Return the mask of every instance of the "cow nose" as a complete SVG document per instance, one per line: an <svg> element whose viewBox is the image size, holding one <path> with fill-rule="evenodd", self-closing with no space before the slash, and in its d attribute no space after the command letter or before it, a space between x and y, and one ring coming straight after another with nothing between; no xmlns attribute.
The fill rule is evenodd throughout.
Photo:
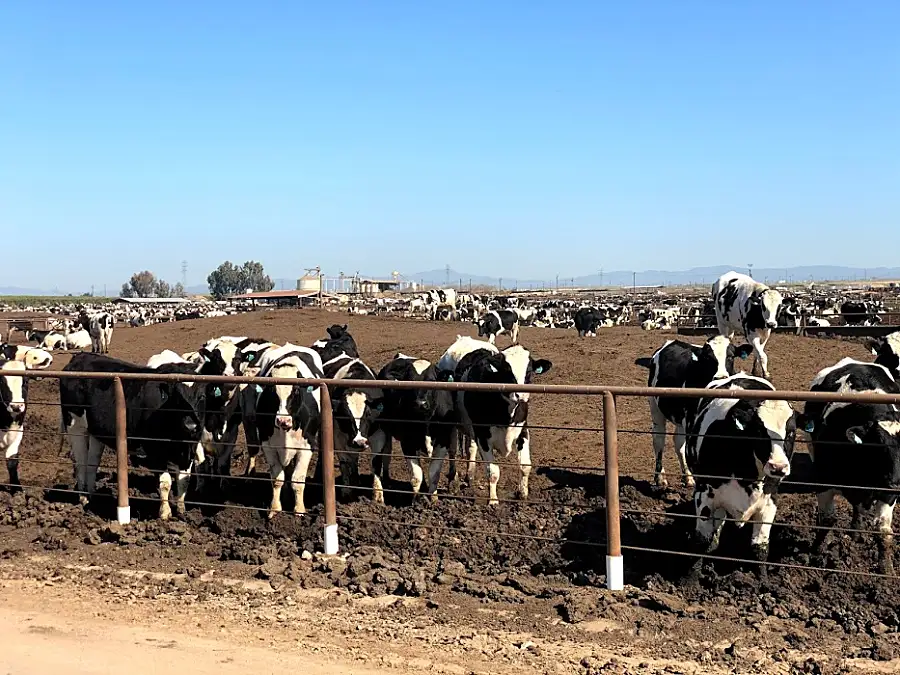
<svg viewBox="0 0 900 675"><path fill-rule="evenodd" d="M26 408L25 403L11 403L8 407L10 413L15 414L20 414L24 413Z"/></svg>
<svg viewBox="0 0 900 675"><path fill-rule="evenodd" d="M789 474L790 470L789 464L783 463L768 462L765 466L764 473L769 476L775 478L784 478Z"/></svg>
<svg viewBox="0 0 900 675"><path fill-rule="evenodd" d="M357 434L355 438L353 439L352 444L356 447L365 448L369 448L369 443L368 439L364 437L360 434Z"/></svg>
<svg viewBox="0 0 900 675"><path fill-rule="evenodd" d="M290 416L282 415L278 415L276 418L276 424L279 428L287 430L292 427L292 419Z"/></svg>
<svg viewBox="0 0 900 675"><path fill-rule="evenodd" d="M430 406L429 402L426 400L420 400L416 402L416 403L418 407L424 410L428 410Z"/></svg>
<svg viewBox="0 0 900 675"><path fill-rule="evenodd" d="M777 327L777 323L774 321L768 321L766 324L767 328L773 329Z"/></svg>

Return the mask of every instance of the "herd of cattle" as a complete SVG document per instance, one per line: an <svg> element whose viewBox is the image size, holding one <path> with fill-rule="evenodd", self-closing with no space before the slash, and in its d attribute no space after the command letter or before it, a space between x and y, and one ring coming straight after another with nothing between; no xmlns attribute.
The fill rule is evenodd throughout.
<svg viewBox="0 0 900 675"><path fill-rule="evenodd" d="M110 334L100 314L79 323L78 330L99 331L94 353L77 353L63 370L71 372L249 376L265 379L265 384L199 384L175 381L124 380L130 460L159 474L160 519L171 516L170 495L174 490L176 511L183 513L192 473L197 473L196 491L226 491L239 431L243 429L247 446L246 474L252 472L261 450L273 481L269 518L282 511L281 492L286 481L294 492L294 512L305 511L304 492L311 459L318 450L322 400L320 388L290 382L294 378L329 379L343 497L359 483L359 457L371 457L374 502L382 502L394 439L410 466L412 491L436 497L445 459L449 460L449 481L456 489L463 477L456 460L466 462L465 478L472 487L478 462L486 466L490 504L498 504L499 459L515 458L519 467L518 496L528 498L531 464L528 418L529 394L481 390L455 391L426 388L429 381L526 385L553 366L516 343L520 314L510 309L486 309L477 319L481 339L459 336L436 363L400 353L379 368L365 362L345 324L330 326L327 337L307 347L242 336L218 336L186 354L165 350L141 366L107 356ZM841 493L853 507L854 527L872 526L879 531L885 571L892 572L892 513L900 491L900 409L893 405L859 402L807 403L801 413L785 401L716 398L715 390L773 390L764 348L785 304L780 293L744 275L729 272L713 284L711 302L719 334L700 346L671 339L651 356L634 361L649 371L648 386L709 389L710 395L700 399L660 396L649 399L657 485L667 485L662 459L668 423L674 426L674 445L686 486L693 487L697 546L706 552L716 549L725 520L752 524L751 542L758 560L766 560L779 483L789 476L797 430L810 435L814 483L819 484L816 547L822 549L834 520L834 497ZM60 379L61 428L72 452L76 489L90 499L104 448L115 446L115 395L111 379ZM0 447L4 450L11 485L18 484L18 458L25 427L28 379L20 375L27 369L47 369L53 356L39 347L3 345L0 363ZM811 383L811 391L900 394L900 332L870 342L875 363L845 359L820 371ZM573 315L580 335L595 334L596 308L579 308ZM735 361L754 354L761 376L735 371ZM390 381L421 382L423 387L397 389ZM501 351L495 342L504 333L512 344ZM367 386L341 384L350 381L369 381ZM737 332L748 344L731 342Z"/></svg>

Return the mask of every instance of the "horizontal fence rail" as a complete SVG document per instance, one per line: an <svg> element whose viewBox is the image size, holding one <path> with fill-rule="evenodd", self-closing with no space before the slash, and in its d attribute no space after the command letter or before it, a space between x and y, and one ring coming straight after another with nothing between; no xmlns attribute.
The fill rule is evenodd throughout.
<svg viewBox="0 0 900 675"><path fill-rule="evenodd" d="M277 378L278 383L318 388L321 396L320 448L321 482L307 481L306 476L294 477L295 482L322 488L324 507L324 551L328 556L339 553L338 524L343 521L426 528L605 548L606 556L606 584L612 591L624 588L623 550L761 565L776 568L828 571L880 578L900 579L896 575L853 570L836 570L784 562L751 560L699 552L669 550L621 542L621 517L650 517L680 521L701 519L699 515L661 509L651 510L620 506L619 434L674 435L668 432L618 428L617 397L723 398L745 400L771 400L900 404L900 395L872 393L661 388L595 385L534 385L376 380L339 380L296 378ZM348 389L442 390L455 392L476 391L595 396L601 398L602 424L596 427L576 426L528 425L529 429L602 433L603 466L528 464L531 469L569 470L602 476L605 498L606 537L603 542L498 531L493 532L437 525L432 522L405 522L338 514L337 510L335 468L335 423L349 419L332 412L333 393ZM73 379L112 381L115 397L115 439L102 439L115 449L115 465L102 464L89 467L116 470L116 518L123 524L131 521L130 500L155 502L155 497L129 496L129 441L162 440L127 436L126 413L138 409L127 405L125 381L202 383L213 385L271 385L276 381L267 377L216 376L176 373L117 373L62 371L16 371L15 375L33 379ZM864 490L874 494L897 490L857 485L829 485L787 477L778 485L805 488L807 492L831 490ZM883 531L855 524L848 529L808 523L773 522L778 527L818 532L831 530L851 534L884 535ZM521 467L518 461L455 456L451 461L466 466ZM240 482L271 482L271 478L248 475L223 475L199 471L188 471L192 476ZM219 504L199 499L187 499L180 493L179 502L189 506L238 508L258 511L260 507L243 504ZM340 448L341 456L362 457L390 456L392 449L388 446L379 454L367 448ZM0 486L42 489L85 497L85 493L74 490L0 482ZM63 459L21 457L16 462L66 465L68 461ZM339 486L355 493L374 493L376 488L349 484ZM473 502L479 498L473 495L442 494L442 498ZM730 481L736 477L692 474L695 479ZM379 487L380 494L409 494L408 490ZM22 433L48 436L65 434L42 430L26 430ZM528 505L559 506L554 500L528 501ZM138 466L152 477L170 472ZM54 401L28 401L27 405L60 406ZM629 477L657 475L653 472L632 472ZM522 503L520 499L497 499L502 504ZM430 424L435 422L383 419L396 422ZM739 518L715 518L723 522L742 523ZM797 443L810 443L798 436ZM672 472L671 477L683 477L680 473Z"/></svg>

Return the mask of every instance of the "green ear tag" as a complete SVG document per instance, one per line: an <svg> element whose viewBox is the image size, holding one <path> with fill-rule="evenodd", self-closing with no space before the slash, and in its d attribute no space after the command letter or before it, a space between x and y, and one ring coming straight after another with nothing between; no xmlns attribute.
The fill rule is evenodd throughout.
<svg viewBox="0 0 900 675"><path fill-rule="evenodd" d="M311 385L307 387L307 392L312 393L315 387Z"/></svg>
<svg viewBox="0 0 900 675"><path fill-rule="evenodd" d="M261 394L263 390L263 388L262 386L257 384L255 387L256 390L258 394Z"/></svg>
<svg viewBox="0 0 900 675"><path fill-rule="evenodd" d="M215 397L220 397L222 396L222 392L220 388L216 386L213 392L213 393Z"/></svg>

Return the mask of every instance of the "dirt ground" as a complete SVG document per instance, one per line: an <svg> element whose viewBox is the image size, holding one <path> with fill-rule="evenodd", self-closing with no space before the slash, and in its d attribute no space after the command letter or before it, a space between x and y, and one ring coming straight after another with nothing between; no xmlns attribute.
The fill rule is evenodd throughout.
<svg viewBox="0 0 900 675"><path fill-rule="evenodd" d="M123 618L112 611L105 619L135 623L164 614L178 635L211 638L223 625L252 642L277 644L282 635L304 654L327 653L340 661L340 672L358 672L344 666L463 672L573 672L594 673L721 672L883 672L899 664L900 598L894 581L782 567L772 568L768 585L759 585L755 566L721 562L705 565L697 585L679 584L689 559L627 547L685 551L692 520L677 517L692 508L683 489L658 490L651 485L653 464L646 399L618 399L622 521L627 591L617 594L604 591L605 504L600 399L543 395L532 398L532 493L526 505L511 500L518 470L503 465L500 508L486 507L484 484L473 498L441 499L437 505L413 502L405 491L405 466L395 460L387 507L376 508L365 493L338 505L342 559L320 559L322 522L316 489L307 490L308 516L282 515L269 525L263 517L269 486L263 475L232 485L231 509L194 505L184 521L156 522L155 477L135 473L130 482L135 523L124 527L108 524L115 504L100 497L85 511L63 493L36 490L0 495L0 572L6 580L0 599L13 612L22 594L52 594L130 608ZM315 310L284 310L115 331L111 354L138 363L165 348L188 352L217 335L247 335L311 345L332 322L348 323L364 359L376 370L399 351L435 361L459 334L475 335L472 325L342 315ZM525 328L519 339L536 356L554 361L541 383L646 384L646 371L634 365L635 358L652 354L671 334L628 328L604 329L599 337L579 340L573 331ZM843 570L876 571L875 545L837 536L823 560L810 557L815 499L797 486L783 487L769 560L782 565L814 565ZM71 463L59 448L56 382L45 380L32 384L21 468L23 485L72 487ZM871 358L858 342L775 335L768 348L773 381L781 389L805 389L818 370L844 357ZM731 528L724 533L720 555L745 557L748 532ZM800 443L792 477L802 481L809 464ZM666 464L671 478L678 468L669 449ZM57 354L54 367L63 367L69 357Z"/></svg>

